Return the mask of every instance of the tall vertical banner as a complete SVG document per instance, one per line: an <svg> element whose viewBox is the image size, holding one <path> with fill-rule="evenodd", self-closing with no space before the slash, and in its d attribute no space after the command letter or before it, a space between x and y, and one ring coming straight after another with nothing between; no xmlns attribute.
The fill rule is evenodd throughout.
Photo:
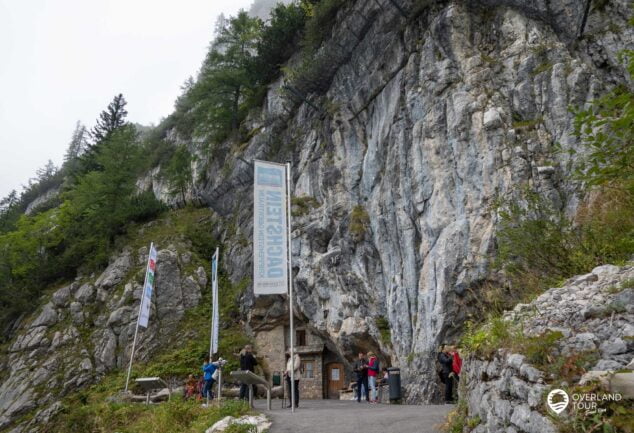
<svg viewBox="0 0 634 433"><path fill-rule="evenodd" d="M156 268L157 252L152 243L150 248L145 281L145 285L142 298L139 317L138 325L147 328L149 319L151 305L151 301L154 285L155 270Z"/></svg>
<svg viewBox="0 0 634 433"><path fill-rule="evenodd" d="M218 292L218 275L219 253L219 248L217 248L214 255L212 256L211 267L212 295L212 322L211 327L210 350L210 357L218 352L219 317Z"/></svg>
<svg viewBox="0 0 634 433"><path fill-rule="evenodd" d="M137 340L139 326L147 328L150 314L152 293L154 288L154 280L156 268L157 256L157 252L152 241L149 251L142 296L140 304L130 358L126 381L125 387L125 391L127 394L134 354Z"/></svg>
<svg viewBox="0 0 634 433"><path fill-rule="evenodd" d="M253 238L254 248L254 271L253 286L255 295L284 294L288 292L288 251L287 247L288 237L287 233L288 227L287 216L286 165L256 160L254 164L254 234Z"/></svg>

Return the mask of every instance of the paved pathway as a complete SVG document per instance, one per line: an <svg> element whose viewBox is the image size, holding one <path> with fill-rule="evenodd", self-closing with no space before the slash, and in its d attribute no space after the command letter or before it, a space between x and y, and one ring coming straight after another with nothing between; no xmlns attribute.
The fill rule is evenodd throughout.
<svg viewBox="0 0 634 433"><path fill-rule="evenodd" d="M333 400L306 400L300 401L300 406L292 415L290 409L281 409L281 400L275 399L272 403L272 411L263 411L273 423L270 433L436 433L440 431L439 426L444 422L446 413L454 407L451 405L391 405L383 404L371 405L364 402ZM266 406L266 401L261 399L256 401L256 409L264 410Z"/></svg>

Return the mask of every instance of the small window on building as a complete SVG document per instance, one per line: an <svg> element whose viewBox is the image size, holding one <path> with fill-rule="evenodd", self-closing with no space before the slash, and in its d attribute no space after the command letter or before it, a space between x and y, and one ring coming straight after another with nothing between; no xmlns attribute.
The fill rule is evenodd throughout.
<svg viewBox="0 0 634 433"><path fill-rule="evenodd" d="M306 331L304 330L297 330L296 333L296 345L301 346L305 346L306 344Z"/></svg>
<svg viewBox="0 0 634 433"><path fill-rule="evenodd" d="M303 361L303 378L309 379L313 379L314 377L314 361L310 360L311 361L306 360L308 361Z"/></svg>

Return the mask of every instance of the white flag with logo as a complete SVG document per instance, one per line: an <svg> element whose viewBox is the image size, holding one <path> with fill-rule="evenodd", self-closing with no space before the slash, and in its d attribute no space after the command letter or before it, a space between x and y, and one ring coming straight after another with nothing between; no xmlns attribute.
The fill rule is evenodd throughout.
<svg viewBox="0 0 634 433"><path fill-rule="evenodd" d="M141 304L139 320L138 325L147 328L149 319L152 294L154 286L154 281L157 257L157 252L152 243L150 250L149 254L145 282Z"/></svg>
<svg viewBox="0 0 634 433"><path fill-rule="evenodd" d="M255 295L274 294L282 294L287 293L288 284L287 275L287 262L288 258L287 243L287 220L286 216L287 204L286 177L286 167L282 164L259 161L255 161L254 168L254 235L253 239L254 251L254 275L253 282Z"/></svg>

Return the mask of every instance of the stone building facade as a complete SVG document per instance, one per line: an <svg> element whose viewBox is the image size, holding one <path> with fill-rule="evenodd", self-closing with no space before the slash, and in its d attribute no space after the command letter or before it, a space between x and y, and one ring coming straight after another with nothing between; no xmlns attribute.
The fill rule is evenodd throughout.
<svg viewBox="0 0 634 433"><path fill-rule="evenodd" d="M346 371L345 364L336 354L328 350L323 339L312 332L304 325L297 325L295 331L295 350L302 362L302 374L300 380L300 398L307 399L338 398L338 391L349 385L350 381L350 373ZM265 374L269 379L275 374L283 375L290 350L290 341L289 326L279 325L273 328L256 332L255 343L256 354L261 361Z"/></svg>

